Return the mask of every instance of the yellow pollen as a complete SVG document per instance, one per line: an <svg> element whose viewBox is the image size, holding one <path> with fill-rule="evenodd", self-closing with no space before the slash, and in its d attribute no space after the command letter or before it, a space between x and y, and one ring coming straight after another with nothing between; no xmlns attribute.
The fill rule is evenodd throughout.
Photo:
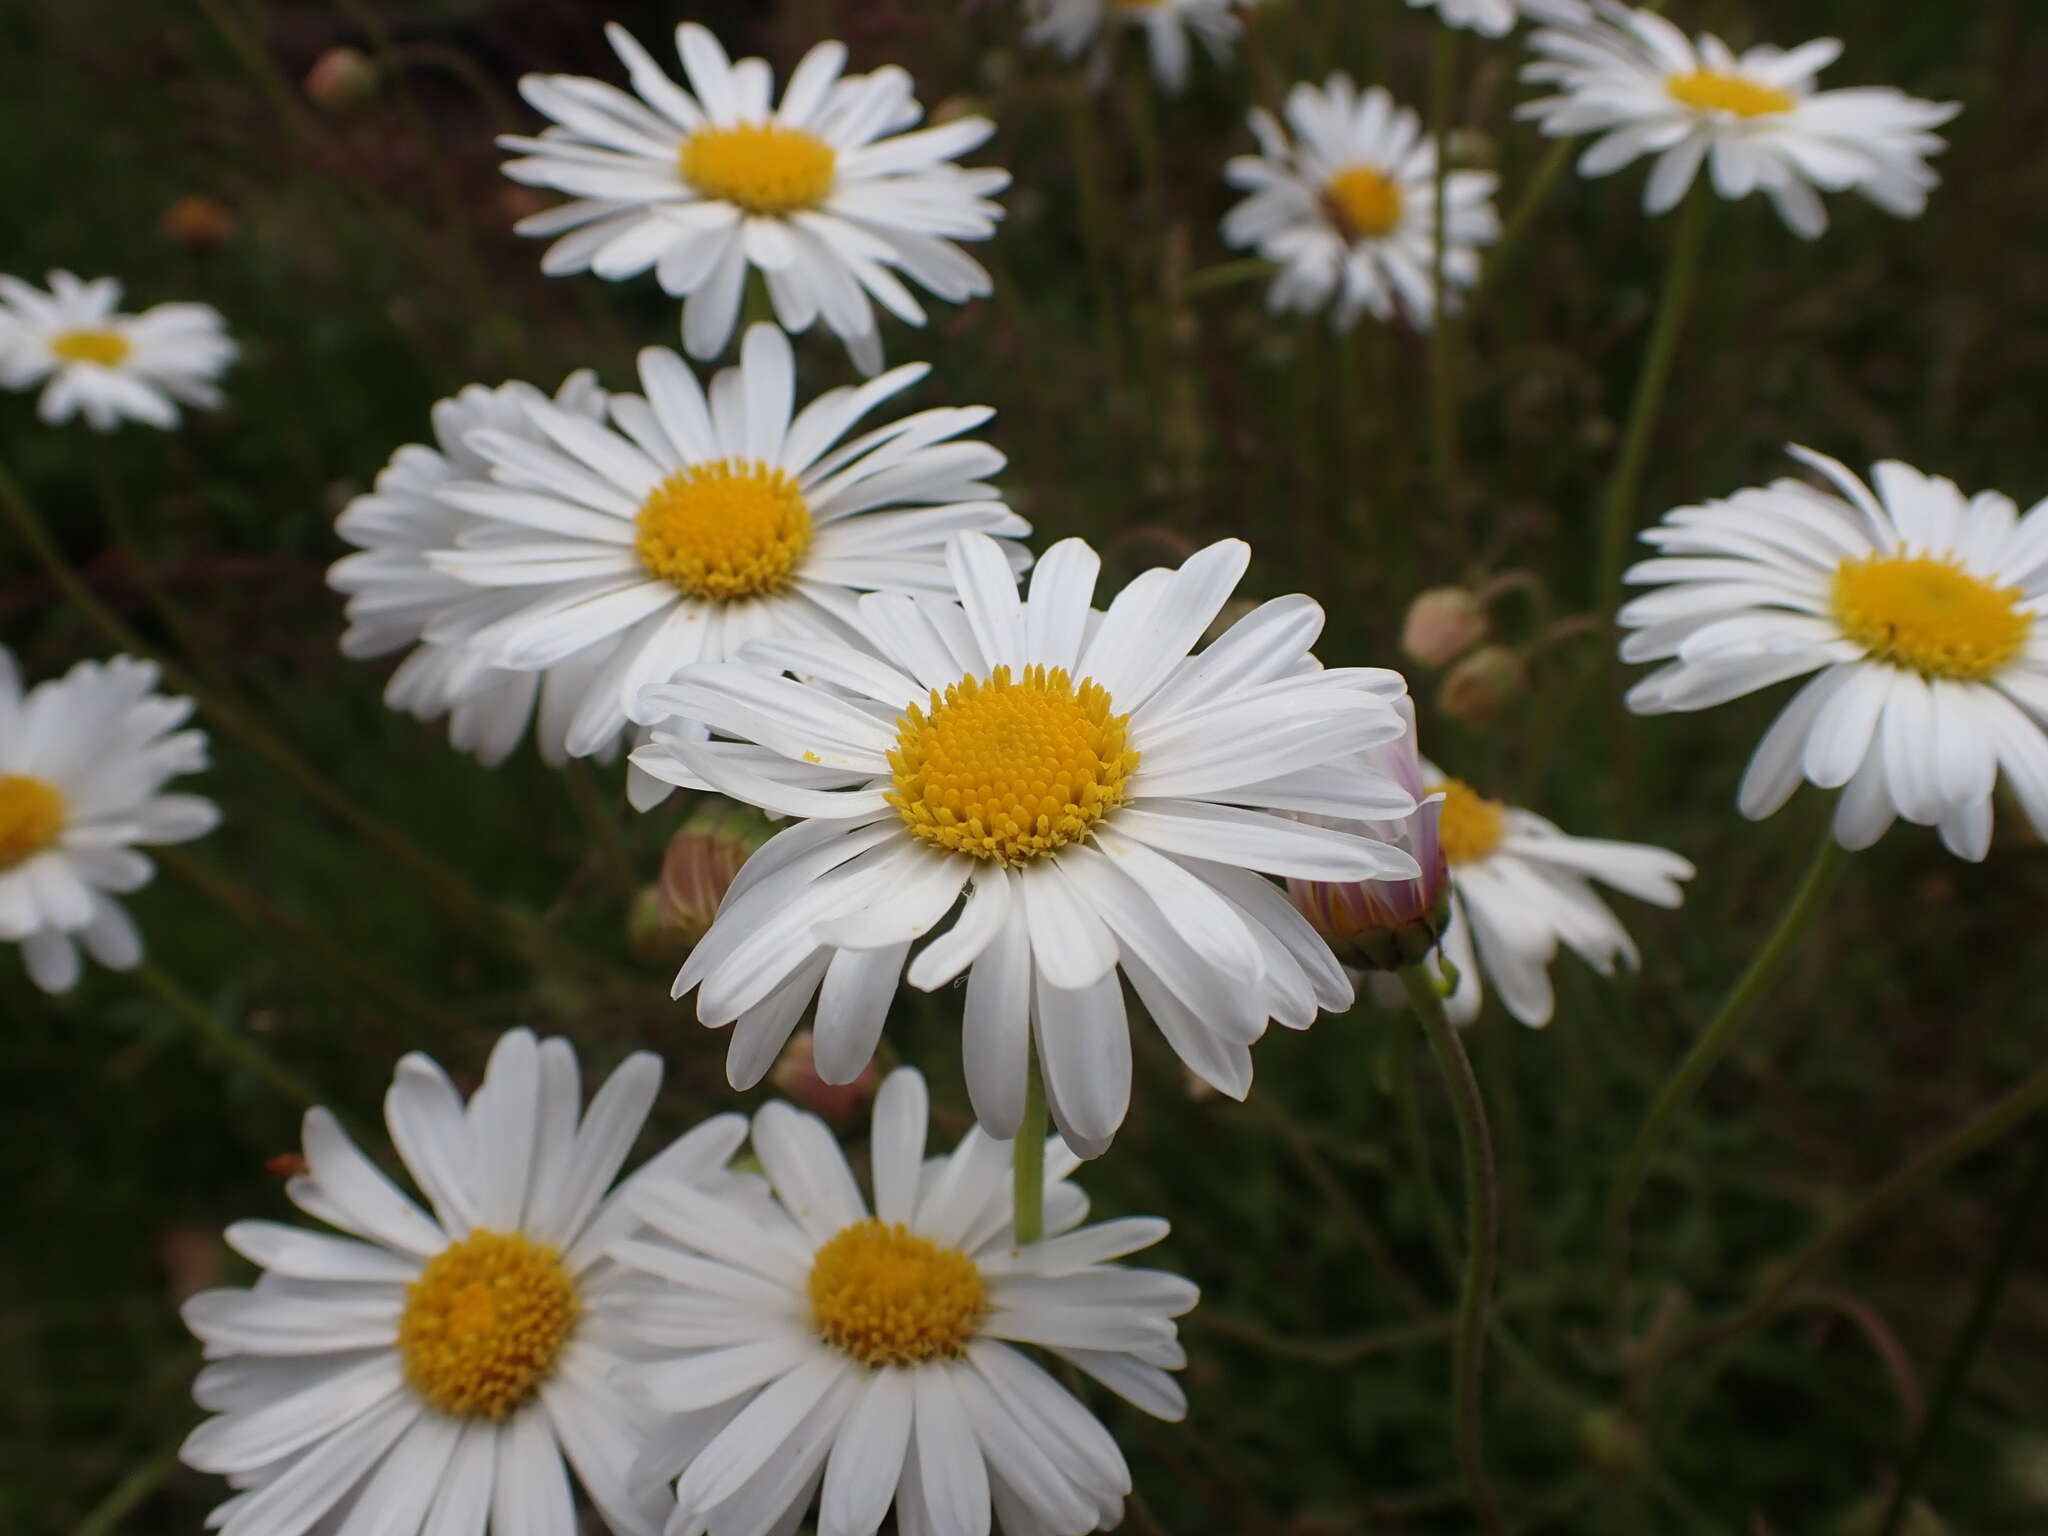
<svg viewBox="0 0 2048 1536"><path fill-rule="evenodd" d="M784 215L817 207L832 190L837 155L831 146L806 131L769 123L722 128L704 128L692 134L679 149L679 167L683 178L707 198L726 201L754 214Z"/></svg>
<svg viewBox="0 0 2048 1536"><path fill-rule="evenodd" d="M107 367L117 366L126 359L132 348L125 336L115 331L100 329L85 329L59 333L49 341L50 352L68 362L85 362Z"/></svg>
<svg viewBox="0 0 2048 1536"><path fill-rule="evenodd" d="M1357 165L1337 173L1324 188L1323 200L1326 212L1345 234L1353 239L1381 238L1391 233L1400 225L1404 204L1403 193L1398 183L1373 166Z"/></svg>
<svg viewBox="0 0 2048 1536"><path fill-rule="evenodd" d="M1667 88L1672 98L1684 105L1698 110L1722 112L1746 119L1791 111L1797 104L1797 97L1783 90L1735 75L1701 69L1667 78Z"/></svg>
<svg viewBox="0 0 2048 1536"><path fill-rule="evenodd" d="M669 476L651 492L637 516L634 550L646 569L695 597L718 601L775 593L786 587L811 540L812 524L807 505L793 476L758 461L724 459L688 467Z"/></svg>
<svg viewBox="0 0 2048 1536"><path fill-rule="evenodd" d="M904 1227L867 1219L841 1230L817 1251L808 1283L814 1326L825 1341L871 1367L914 1365L937 1358L959 1357L988 1307L980 1270L964 1253L940 1247Z"/></svg>
<svg viewBox="0 0 2048 1536"><path fill-rule="evenodd" d="M2017 587L2001 588L1971 574L1952 561L1928 556L1894 555L1844 562L1833 577L1832 613L1848 637L1864 647L1872 657L1931 677L1977 681L1993 675L2020 653L2032 624L2032 616L2021 610L2022 591Z"/></svg>
<svg viewBox="0 0 2048 1536"><path fill-rule="evenodd" d="M0 873L13 868L52 845L62 833L66 815L65 797L53 786L29 775L0 774Z"/></svg>
<svg viewBox="0 0 2048 1536"><path fill-rule="evenodd" d="M1439 842L1448 864L1453 866L1480 861L1491 854L1501 841L1505 831L1505 808L1502 802L1483 797L1462 780L1448 779L1434 787L1444 793L1445 799L1440 809Z"/></svg>
<svg viewBox="0 0 2048 1536"><path fill-rule="evenodd" d="M501 1420L528 1402L552 1372L580 1310L573 1286L555 1250L518 1234L478 1230L431 1259L409 1289L397 1336L407 1382L436 1409L450 1415Z"/></svg>
<svg viewBox="0 0 2048 1536"><path fill-rule="evenodd" d="M1018 678L999 666L986 681L969 677L930 698L929 713L912 704L900 720L897 747L890 755L895 789L888 797L914 835L942 849L1008 865L1022 864L1089 836L1094 825L1121 801L1140 755L1127 746L1128 715L1112 714L1109 693L1090 679L1074 684L1064 670L1032 666Z"/></svg>

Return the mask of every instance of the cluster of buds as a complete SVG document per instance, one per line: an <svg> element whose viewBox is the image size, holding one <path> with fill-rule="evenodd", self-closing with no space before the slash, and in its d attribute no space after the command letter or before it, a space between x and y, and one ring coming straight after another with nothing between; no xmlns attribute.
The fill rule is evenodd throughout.
<svg viewBox="0 0 2048 1536"><path fill-rule="evenodd" d="M1447 716L1471 724L1485 724L1525 690L1527 668L1521 651L1491 640L1490 601L1509 586L1527 584L1529 578L1510 576L1495 581L1477 591L1451 585L1429 589L1415 597L1405 617L1401 637L1402 651L1413 663L1432 669L1449 668L1439 687L1437 705Z"/></svg>

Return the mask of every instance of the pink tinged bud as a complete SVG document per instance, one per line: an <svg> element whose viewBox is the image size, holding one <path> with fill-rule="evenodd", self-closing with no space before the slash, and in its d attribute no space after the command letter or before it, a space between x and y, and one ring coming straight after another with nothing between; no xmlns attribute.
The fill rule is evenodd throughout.
<svg viewBox="0 0 2048 1536"><path fill-rule="evenodd" d="M1404 620L1400 644L1405 655L1420 665L1437 668L1451 664L1487 638L1489 626L1485 608L1474 594L1460 587L1438 587L1423 592L1413 600Z"/></svg>
<svg viewBox="0 0 2048 1536"><path fill-rule="evenodd" d="M309 99L325 110L343 110L358 104L375 94L380 84L379 72L374 62L357 48L337 45L322 53L304 79L304 89Z"/></svg>
<svg viewBox="0 0 2048 1536"><path fill-rule="evenodd" d="M774 834L772 824L752 810L711 795L697 803L666 847L658 884L640 893L629 918L629 942L635 955L652 963L680 960L707 932L725 895L747 859Z"/></svg>
<svg viewBox="0 0 2048 1536"><path fill-rule="evenodd" d="M768 1076L773 1087L793 1103L836 1125L848 1124L863 1112L878 1090L881 1074L878 1063L871 1060L851 1082L831 1085L822 1078L816 1067L812 1033L805 1031L792 1037Z"/></svg>
<svg viewBox="0 0 2048 1536"><path fill-rule="evenodd" d="M1465 657L1445 678L1438 694L1438 706L1445 714L1469 724L1487 724L1524 691L1526 672L1521 655L1505 646L1487 645Z"/></svg>

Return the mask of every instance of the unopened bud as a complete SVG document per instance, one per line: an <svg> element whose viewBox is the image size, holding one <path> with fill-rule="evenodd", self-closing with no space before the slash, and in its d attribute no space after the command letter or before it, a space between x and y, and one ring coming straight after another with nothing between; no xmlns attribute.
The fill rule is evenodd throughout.
<svg viewBox="0 0 2048 1536"><path fill-rule="evenodd" d="M361 103L376 93L380 84L380 73L375 63L360 50L350 46L335 46L323 52L305 77L304 86L307 97L318 106L329 111L345 110Z"/></svg>
<svg viewBox="0 0 2048 1536"><path fill-rule="evenodd" d="M805 1031L790 1039L768 1077L772 1085L790 1101L833 1124L842 1125L854 1120L874 1097L882 1075L878 1063L872 1058L854 1079L844 1084L827 1083L817 1070L812 1033Z"/></svg>
<svg viewBox="0 0 2048 1536"><path fill-rule="evenodd" d="M671 839L663 857L659 884L638 894L628 920L629 944L636 956L653 964L679 960L700 941L712 924L724 896L747 859L773 835L773 825L757 812L712 795L700 800Z"/></svg>
<svg viewBox="0 0 2048 1536"><path fill-rule="evenodd" d="M1405 617L1400 642L1404 654L1419 665L1438 668L1449 664L1486 639L1489 627L1485 609L1474 594L1461 587L1439 587L1424 591L1413 600Z"/></svg>
<svg viewBox="0 0 2048 1536"><path fill-rule="evenodd" d="M1445 714L1469 724L1483 724L1492 720L1523 691L1527 673L1520 654L1504 646L1486 645L1466 656L1445 678L1438 693L1438 706Z"/></svg>
<svg viewBox="0 0 2048 1536"><path fill-rule="evenodd" d="M236 233L237 223L232 213L220 203L201 195L186 195L178 199L165 210L160 219L159 232L164 239L177 246L196 251L216 250L227 244Z"/></svg>

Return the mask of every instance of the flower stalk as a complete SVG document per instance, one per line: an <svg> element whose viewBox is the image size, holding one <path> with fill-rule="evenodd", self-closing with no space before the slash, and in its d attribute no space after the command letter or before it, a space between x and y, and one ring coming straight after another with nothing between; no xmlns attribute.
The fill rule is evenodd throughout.
<svg viewBox="0 0 2048 1536"><path fill-rule="evenodd" d="M1048 1112L1042 1076L1034 1049L1027 1056L1025 1109L1013 1144L1013 1225L1015 1241L1020 1248L1040 1241L1044 1236L1043 1199L1045 1145L1048 1131Z"/></svg>

